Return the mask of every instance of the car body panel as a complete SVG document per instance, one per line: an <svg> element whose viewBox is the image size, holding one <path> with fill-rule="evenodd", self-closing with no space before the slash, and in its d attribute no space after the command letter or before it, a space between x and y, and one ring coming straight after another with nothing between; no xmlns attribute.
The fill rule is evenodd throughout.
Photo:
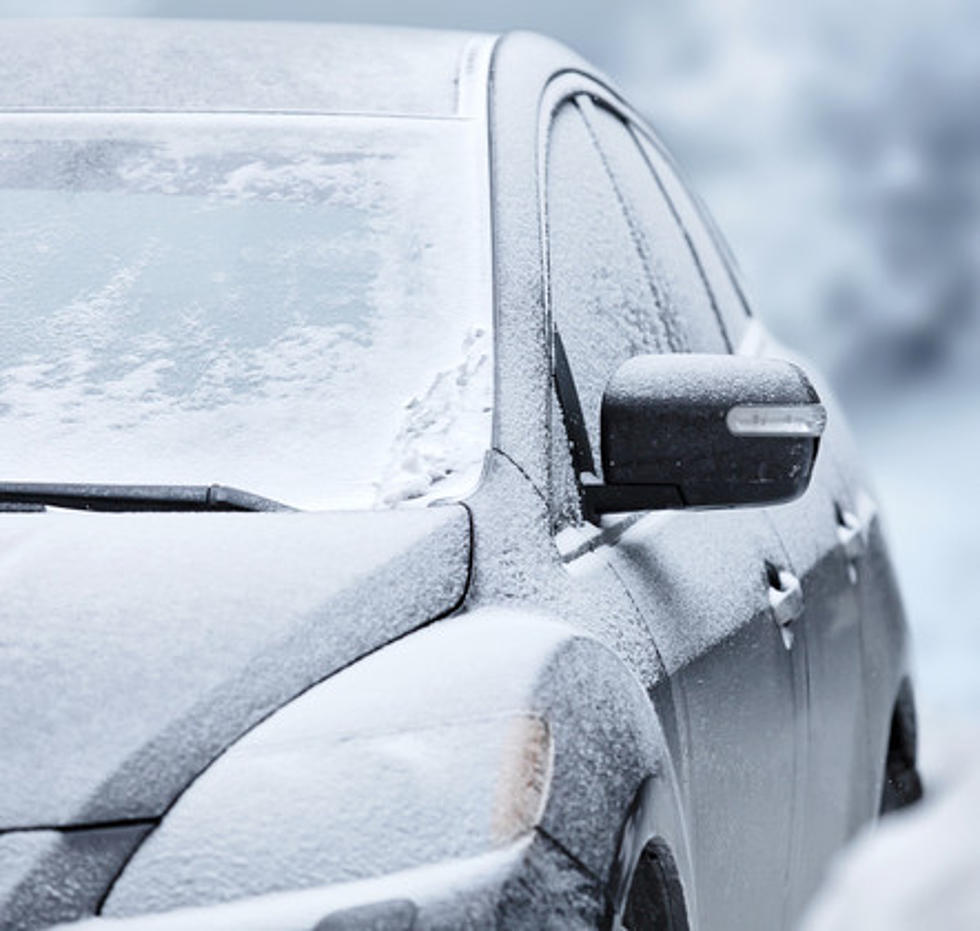
<svg viewBox="0 0 980 931"><path fill-rule="evenodd" d="M53 829L0 832L0 925L7 931L45 927L55 922L71 920L97 911L105 897L106 889L153 827L151 823L135 822L82 830L63 831Z"/></svg>
<svg viewBox="0 0 980 931"><path fill-rule="evenodd" d="M185 931L202 927L214 931L267 931L271 926L283 931L345 931L352 928L415 929L452 929L526 926L564 931L588 931L602 923L604 903L601 887L568 854L541 834L527 835L507 846L477 856L410 869L393 874L315 888L241 899L218 906L194 907L121 919L98 918L64 927L86 931Z"/></svg>
<svg viewBox="0 0 980 931"><path fill-rule="evenodd" d="M364 878L427 863L468 857L503 846L536 828L576 852L573 812L585 795L594 813L605 803L614 817L622 801L598 762L614 760L623 777L631 773L629 746L645 748L634 772L667 766L662 739L645 709L646 693L614 653L593 638L538 609L473 609L388 646L309 691L241 740L184 795L115 885L105 905L105 915L124 915ZM605 696L612 710L597 729L593 720L596 697Z"/></svg>
<svg viewBox="0 0 980 931"><path fill-rule="evenodd" d="M768 515L786 550L785 565L799 582L803 603L802 613L792 623L799 678L807 695L806 730L802 740L805 750L798 793L801 804L799 827L791 859L797 881L790 895L790 914L796 914L821 877L826 861L867 820L866 786L873 764L867 753L865 709L861 694L860 605L852 568L840 542L837 503L840 497L839 480L830 449L822 448L807 494L783 508L771 508Z"/></svg>
<svg viewBox="0 0 980 931"><path fill-rule="evenodd" d="M466 508L457 505L404 512L277 514L4 514L0 530L4 598L0 610L4 702L0 706L2 740L0 826L5 829L98 823L160 816L194 776L251 726L317 681L368 652L458 606L465 590L469 571L469 523Z"/></svg>
<svg viewBox="0 0 980 931"><path fill-rule="evenodd" d="M670 675L678 717L680 771L696 869L705 879L699 883L698 909L707 927L714 927L723 916L751 910L761 927L778 927L797 802L793 793L802 748L795 732L806 720L805 697L797 692L798 675L770 612L763 561L778 558L778 545L760 511L731 511L699 514L648 515L631 526L605 554L638 601ZM764 902L750 900L762 887L770 890Z"/></svg>
<svg viewBox="0 0 980 931"><path fill-rule="evenodd" d="M612 566L591 552L570 564L563 562L550 534L546 501L507 456L494 456L484 486L467 502L474 522L474 566L466 606L476 609L504 604L534 613L544 612L581 631L618 658L620 673L610 677L551 679L551 728L568 728L569 739L556 738L556 776L541 826L602 882L609 882L618 855L619 825L643 782L652 774L660 774L664 797L674 796L673 769L665 765L668 751L662 715L650 702L648 695L666 680L666 670L633 599ZM677 823L678 862L687 861L682 819ZM578 716L585 707L592 709L590 721ZM594 744L601 737L602 753Z"/></svg>

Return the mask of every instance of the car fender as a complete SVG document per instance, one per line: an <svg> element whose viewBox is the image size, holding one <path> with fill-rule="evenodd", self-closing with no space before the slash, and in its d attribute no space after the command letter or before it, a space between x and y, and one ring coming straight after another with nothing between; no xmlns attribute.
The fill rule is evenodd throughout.
<svg viewBox="0 0 980 931"><path fill-rule="evenodd" d="M522 610L486 608L448 618L384 648L309 690L240 740L189 788L132 858L106 899L104 915L127 915L354 880L433 862L476 855L537 831L610 891L630 870L635 838L625 845L623 825L641 787L645 787L644 830L657 831L675 854L686 889L692 881L677 790L662 730L643 687L611 649L554 617ZM397 776L414 768L424 776L413 781ZM426 769L433 746L437 767ZM441 818L435 835L426 825Z"/></svg>

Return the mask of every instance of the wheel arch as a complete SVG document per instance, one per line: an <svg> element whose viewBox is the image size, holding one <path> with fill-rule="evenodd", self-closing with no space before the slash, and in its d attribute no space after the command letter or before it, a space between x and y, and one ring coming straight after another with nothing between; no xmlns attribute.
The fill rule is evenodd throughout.
<svg viewBox="0 0 980 931"><path fill-rule="evenodd" d="M915 803L922 797L923 789L917 766L918 725L913 691L910 678L906 677L901 680L892 709L880 797L879 814L883 815Z"/></svg>
<svg viewBox="0 0 980 931"><path fill-rule="evenodd" d="M537 709L553 723L556 755L551 794L539 828L581 862L605 886L608 899L607 927L619 929L638 870L651 866L662 869L665 889L675 903L684 902L685 923L677 923L676 931L693 927L696 899L695 877L689 844L686 812L669 747L653 702L639 681L614 652L591 638L578 637L567 642L555 657L555 670L541 681L544 687L536 696ZM545 694L554 682L567 682L571 676L575 689L563 689L564 698Z"/></svg>
<svg viewBox="0 0 980 931"><path fill-rule="evenodd" d="M677 862L669 845L659 835L649 839L641 850L627 894L622 913L615 918L627 931L691 931L685 892Z"/></svg>

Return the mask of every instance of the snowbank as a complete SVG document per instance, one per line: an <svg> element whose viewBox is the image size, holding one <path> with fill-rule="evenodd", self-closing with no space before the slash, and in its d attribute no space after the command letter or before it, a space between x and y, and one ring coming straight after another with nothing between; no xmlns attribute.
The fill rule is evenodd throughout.
<svg viewBox="0 0 980 931"><path fill-rule="evenodd" d="M939 720L922 722L927 726L927 768L927 799L909 811L893 814L869 830L838 859L799 931L921 931L940 927L946 931L974 931L980 927L980 784L980 731L974 726L941 724Z"/></svg>

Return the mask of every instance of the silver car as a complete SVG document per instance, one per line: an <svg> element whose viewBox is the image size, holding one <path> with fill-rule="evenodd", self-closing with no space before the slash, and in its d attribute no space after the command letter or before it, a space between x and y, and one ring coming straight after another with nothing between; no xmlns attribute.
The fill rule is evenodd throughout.
<svg viewBox="0 0 980 931"><path fill-rule="evenodd" d="M872 496L830 392L753 317L721 240L654 133L607 79L566 49L544 38L283 24L51 21L4 24L0 42L0 928L31 929L77 920L94 929L245 929L626 928L636 931L790 928L833 855L868 819L919 797L906 625Z"/></svg>

